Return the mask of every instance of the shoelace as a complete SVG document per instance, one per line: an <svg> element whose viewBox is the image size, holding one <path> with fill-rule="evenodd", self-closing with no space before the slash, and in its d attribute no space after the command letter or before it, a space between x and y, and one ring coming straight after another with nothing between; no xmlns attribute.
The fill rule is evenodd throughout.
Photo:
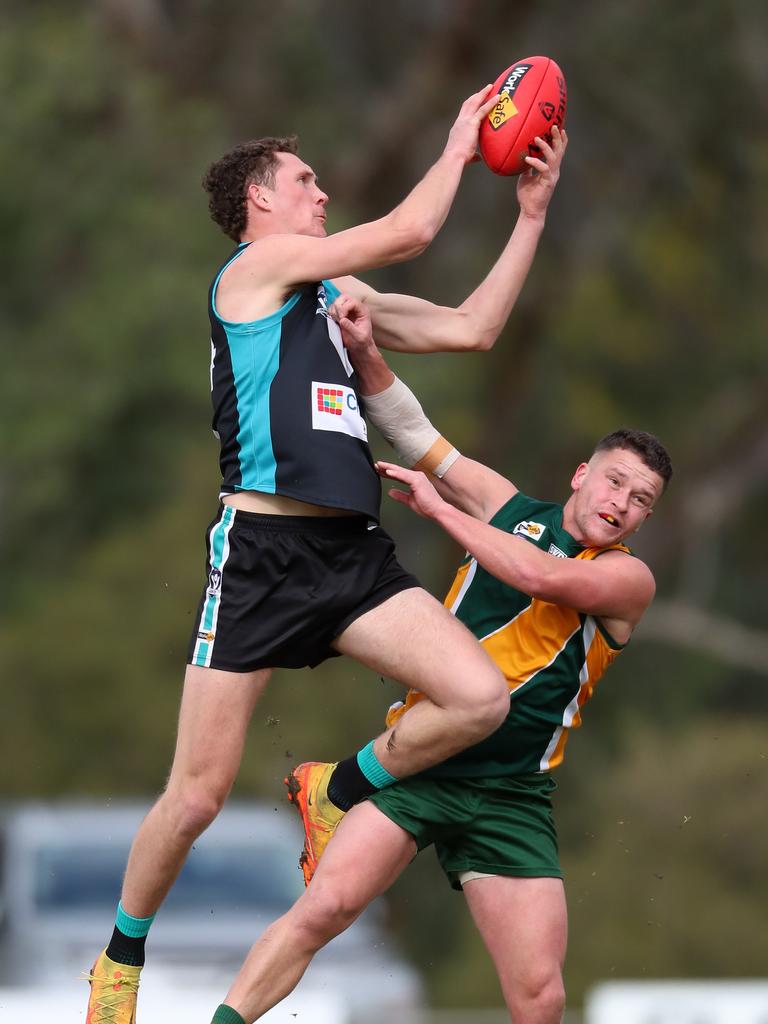
<svg viewBox="0 0 768 1024"><path fill-rule="evenodd" d="M123 996L136 996L139 986L139 981L128 977L110 979L103 976L97 976L90 972L84 972L81 978L90 984L97 983L104 986L106 990L101 992L97 997L98 1005L94 1007L94 1011L88 1019L88 1024L111 1024L118 1021L118 1014L125 1006ZM122 1024L132 1024L135 1019L132 1014L130 1021Z"/></svg>

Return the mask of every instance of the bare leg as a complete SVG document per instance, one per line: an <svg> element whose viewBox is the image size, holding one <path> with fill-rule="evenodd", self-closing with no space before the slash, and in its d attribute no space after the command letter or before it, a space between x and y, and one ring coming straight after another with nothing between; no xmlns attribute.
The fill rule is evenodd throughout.
<svg viewBox="0 0 768 1024"><path fill-rule="evenodd" d="M395 726L377 739L374 748L378 760L395 778L401 778L441 762L454 753L483 739L499 726L509 712L509 690L502 674L469 631L435 599L422 589L411 589L398 594L354 621L335 641L336 648L375 670L423 693L428 699L413 706Z"/></svg>
<svg viewBox="0 0 768 1024"><path fill-rule="evenodd" d="M474 920L496 967L512 1024L560 1024L565 1002L562 973L567 941L567 914L563 884L561 879L493 877L472 880L464 885L464 893Z"/></svg>
<svg viewBox="0 0 768 1024"><path fill-rule="evenodd" d="M373 804L365 802L352 808L340 824L320 863L310 886L290 910L264 932L254 945L225 999L249 1024L259 1018L294 989L316 952L351 924L372 900L388 888L416 854L416 845L412 837L378 810Z"/></svg>
<svg viewBox="0 0 768 1024"><path fill-rule="evenodd" d="M155 913L175 880L194 841L216 816L227 798L239 768L246 733L255 704L270 677L270 669L245 674L188 666L185 677L174 760L166 788L141 825L131 848L122 891L123 908L132 916L145 917Z"/></svg>

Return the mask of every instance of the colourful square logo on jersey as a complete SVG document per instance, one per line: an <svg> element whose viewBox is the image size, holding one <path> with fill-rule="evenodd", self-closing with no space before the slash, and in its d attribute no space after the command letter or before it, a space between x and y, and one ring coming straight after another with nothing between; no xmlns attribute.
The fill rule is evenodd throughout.
<svg viewBox="0 0 768 1024"><path fill-rule="evenodd" d="M327 387L317 387L316 393L317 403L317 412L340 416L343 411L343 402L344 392L340 389L335 389Z"/></svg>
<svg viewBox="0 0 768 1024"><path fill-rule="evenodd" d="M358 397L353 388L332 383L312 381L310 394L312 425L313 430L347 434L367 442L367 427L358 407Z"/></svg>

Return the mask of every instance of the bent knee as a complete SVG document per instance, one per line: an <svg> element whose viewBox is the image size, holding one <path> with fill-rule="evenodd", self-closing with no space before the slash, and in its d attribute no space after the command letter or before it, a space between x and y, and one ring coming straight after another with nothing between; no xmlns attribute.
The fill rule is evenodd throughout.
<svg viewBox="0 0 768 1024"><path fill-rule="evenodd" d="M554 968L549 972L536 978L530 978L522 983L517 997L513 1002L511 1015L513 1024L560 1024L565 1007L565 990L559 968Z"/></svg>
<svg viewBox="0 0 768 1024"><path fill-rule="evenodd" d="M344 887L338 884L331 886L322 883L313 890L311 885L302 900L301 916L298 925L298 931L303 937L307 948L318 949L349 927L357 918L365 907L359 906L343 891Z"/></svg>
<svg viewBox="0 0 768 1024"><path fill-rule="evenodd" d="M473 691L471 702L466 706L465 719L468 728L475 737L484 738L489 735L501 725L508 715L510 706L510 692L505 679L500 672L496 675L489 676L483 687Z"/></svg>

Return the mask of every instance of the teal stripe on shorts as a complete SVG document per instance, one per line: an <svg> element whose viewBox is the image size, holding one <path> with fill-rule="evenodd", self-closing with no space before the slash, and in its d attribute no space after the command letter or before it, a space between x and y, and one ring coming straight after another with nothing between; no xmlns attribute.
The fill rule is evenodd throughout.
<svg viewBox="0 0 768 1024"><path fill-rule="evenodd" d="M218 520L211 529L209 542L211 569L204 607L201 615L197 641L191 663L200 667L210 667L221 597L221 587L222 575L229 552L229 533L236 516L236 508L223 504ZM214 573L218 573L215 585L213 581Z"/></svg>

